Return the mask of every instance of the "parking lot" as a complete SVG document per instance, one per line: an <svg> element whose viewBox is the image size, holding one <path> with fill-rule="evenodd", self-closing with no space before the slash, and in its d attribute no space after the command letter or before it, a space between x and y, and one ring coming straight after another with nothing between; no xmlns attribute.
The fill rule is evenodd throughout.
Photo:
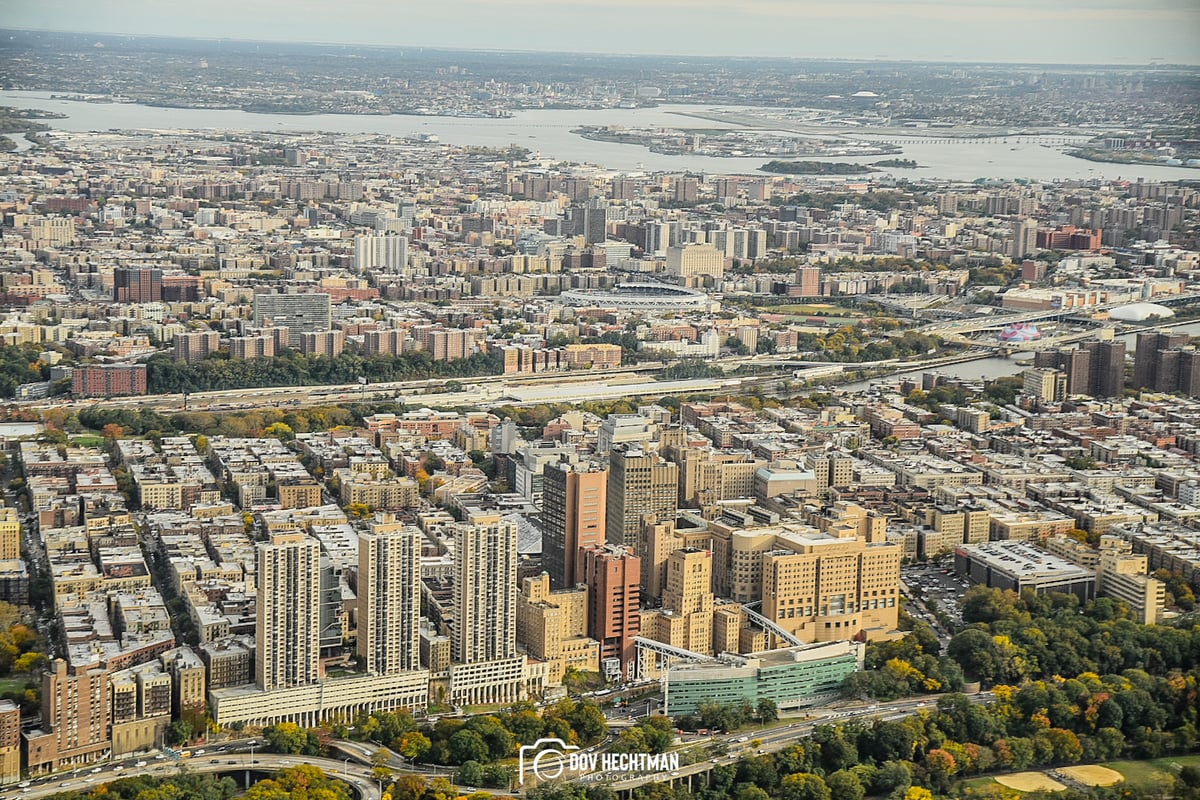
<svg viewBox="0 0 1200 800"><path fill-rule="evenodd" d="M962 618L961 599L971 584L969 580L954 573L950 558L941 561L907 566L902 569L902 578L910 588L915 599L924 600L928 606L929 601L935 601L937 609L946 613L956 627L963 625Z"/></svg>

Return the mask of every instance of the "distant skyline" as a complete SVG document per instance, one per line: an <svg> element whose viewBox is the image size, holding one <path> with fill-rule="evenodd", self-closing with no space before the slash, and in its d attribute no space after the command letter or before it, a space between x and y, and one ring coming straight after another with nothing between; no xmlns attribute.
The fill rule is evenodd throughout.
<svg viewBox="0 0 1200 800"><path fill-rule="evenodd" d="M739 0L733 3L710 0L449 0L418 5L381 3L376 0L342 0L334 4L307 0L215 0L189 5L159 0L0 0L0 25L25 29L123 34L472 49L702 56L747 56L883 60L1142 65L1160 63L1200 64L1200 2L1196 0L903 0Z"/></svg>

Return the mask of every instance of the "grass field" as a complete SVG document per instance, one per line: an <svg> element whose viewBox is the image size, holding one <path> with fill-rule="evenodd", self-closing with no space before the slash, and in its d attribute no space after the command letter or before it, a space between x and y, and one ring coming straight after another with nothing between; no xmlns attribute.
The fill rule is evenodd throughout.
<svg viewBox="0 0 1200 800"><path fill-rule="evenodd" d="M1118 761L1099 765L1100 769L1117 772L1124 778L1125 784L1135 794L1155 790L1161 790L1163 786L1169 786L1180 768L1184 766L1200 766L1200 754L1196 754L1141 761ZM963 781L962 786L978 789L996 783L1024 792L1040 790L1024 783L1027 775L1040 776L1049 782L1058 783L1040 772L1026 772L992 777L981 777ZM1059 768L1063 774L1087 784L1102 785L1091 779L1100 777L1101 772L1093 772L1097 765ZM1060 783L1057 788L1043 787L1041 791L1056 791L1063 788Z"/></svg>
<svg viewBox="0 0 1200 800"><path fill-rule="evenodd" d="M1143 761L1121 761L1108 763L1104 765L1122 774L1130 788L1134 790L1153 790L1169 784L1182 766L1200 766L1200 755L1186 755Z"/></svg>
<svg viewBox="0 0 1200 800"><path fill-rule="evenodd" d="M71 442L73 445L85 447L102 447L105 443L104 436L84 434L72 438Z"/></svg>
<svg viewBox="0 0 1200 800"><path fill-rule="evenodd" d="M809 316L829 316L833 318L861 318L869 315L863 312L830 304L789 304L774 306L764 306L763 309L768 313L772 313Z"/></svg>
<svg viewBox="0 0 1200 800"><path fill-rule="evenodd" d="M995 780L998 784L1023 792L1046 791L1059 791L1067 789L1065 785L1051 778L1043 772L1022 772L998 776Z"/></svg>

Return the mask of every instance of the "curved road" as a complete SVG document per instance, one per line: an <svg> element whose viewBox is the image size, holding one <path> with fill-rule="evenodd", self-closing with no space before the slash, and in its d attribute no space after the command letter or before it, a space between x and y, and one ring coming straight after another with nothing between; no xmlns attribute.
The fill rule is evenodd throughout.
<svg viewBox="0 0 1200 800"><path fill-rule="evenodd" d="M148 758L143 768L133 765L119 769L121 765L130 763L130 759L53 775L29 781L28 787L6 786L5 790L16 793L7 796L35 799L66 790L89 791L100 785L125 777L152 775L165 776L177 773L181 768L191 772L239 772L245 770L271 772L301 764L309 764L320 767L327 775L341 779L354 786L363 800L381 800L380 787L372 775L372 768L355 762L316 757L262 753L246 754L224 753L206 754L202 756L176 760Z"/></svg>

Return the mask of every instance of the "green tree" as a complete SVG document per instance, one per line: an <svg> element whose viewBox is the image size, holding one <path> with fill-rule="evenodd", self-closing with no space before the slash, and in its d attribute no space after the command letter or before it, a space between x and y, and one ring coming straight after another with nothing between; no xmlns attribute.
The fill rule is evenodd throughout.
<svg viewBox="0 0 1200 800"><path fill-rule="evenodd" d="M462 729L450 736L447 743L449 756L451 763L460 764L473 760L479 762L483 762L489 759L490 752L488 746L478 734L471 730Z"/></svg>
<svg viewBox="0 0 1200 800"><path fill-rule="evenodd" d="M821 776L810 773L798 773L786 776L782 779L780 796L781 800L831 800L832 796L830 788Z"/></svg>
<svg viewBox="0 0 1200 800"><path fill-rule="evenodd" d="M267 747L271 752L289 754L298 754L307 746L307 732L295 723L285 722L264 729L264 737L267 742Z"/></svg>
<svg viewBox="0 0 1200 800"><path fill-rule="evenodd" d="M862 800L865 796L865 788L856 774L848 770L840 770L828 775L825 779L832 797L838 800Z"/></svg>
<svg viewBox="0 0 1200 800"><path fill-rule="evenodd" d="M460 765L457 778L457 782L461 785L476 786L484 783L484 772L483 767L478 761L472 760L467 760Z"/></svg>
<svg viewBox="0 0 1200 800"><path fill-rule="evenodd" d="M757 715L760 721L764 723L774 722L779 719L778 709L776 703L769 698L764 697L759 699L756 706Z"/></svg>

